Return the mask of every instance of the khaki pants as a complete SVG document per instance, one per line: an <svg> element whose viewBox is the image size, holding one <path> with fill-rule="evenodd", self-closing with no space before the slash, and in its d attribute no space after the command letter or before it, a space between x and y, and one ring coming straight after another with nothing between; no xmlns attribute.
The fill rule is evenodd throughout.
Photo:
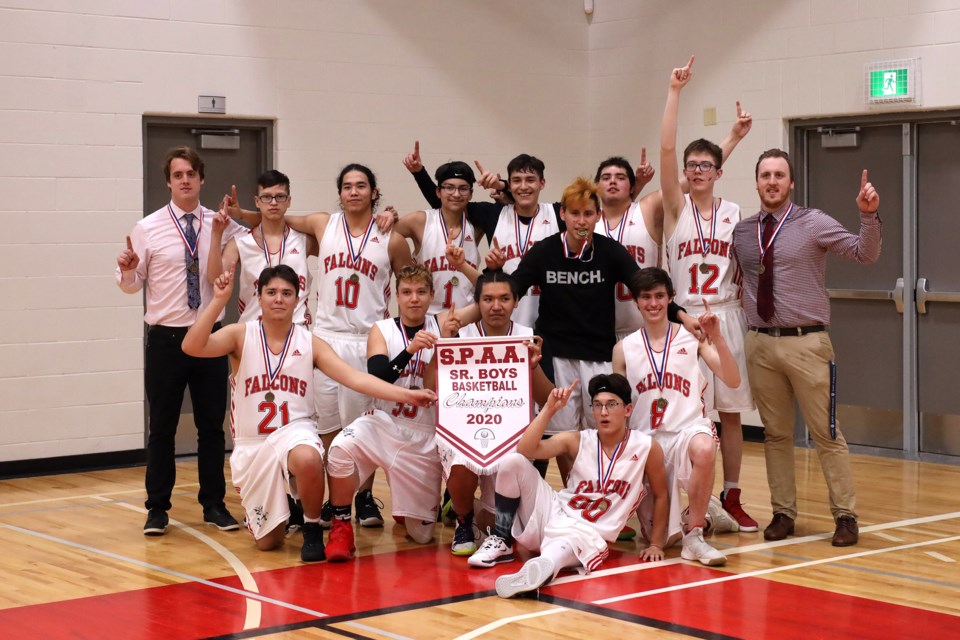
<svg viewBox="0 0 960 640"><path fill-rule="evenodd" d="M773 511L796 519L797 515L793 435L794 427L794 400L798 402L816 449L829 492L830 506L834 519L844 515L855 516L855 491L849 463L849 454L846 442L838 428L835 440L829 434L830 386L829 364L834 358L834 351L827 331L796 337L775 337L749 330L744 341L750 385L765 430L764 445L767 473Z"/></svg>

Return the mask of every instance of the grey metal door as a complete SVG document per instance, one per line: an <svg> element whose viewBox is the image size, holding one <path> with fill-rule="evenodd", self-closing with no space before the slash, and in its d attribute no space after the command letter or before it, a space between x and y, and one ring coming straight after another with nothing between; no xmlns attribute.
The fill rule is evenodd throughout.
<svg viewBox="0 0 960 640"><path fill-rule="evenodd" d="M232 185L237 185L239 202L246 208L252 208L256 177L272 165L273 125L271 121L258 120L187 118L160 116L145 116L143 120L144 176L144 215L151 213L169 201L170 196L162 168L163 158L170 148L183 145L190 146L197 150L204 162L205 177L201 192L201 203L208 208L217 209L224 194L229 193ZM192 405L187 390L181 411L176 440L176 454L191 454L197 451L196 429L193 422ZM228 304L225 322L235 322L238 318L235 292L232 301ZM232 448L227 416L225 427L228 449ZM145 396L145 438L147 431L146 417L149 413Z"/></svg>
<svg viewBox="0 0 960 640"><path fill-rule="evenodd" d="M903 316L890 298L900 295L898 287L903 271L903 181L902 126L895 124L806 131L805 194L798 194L798 200L825 211L854 233L859 231L859 214L855 201L860 185L862 169L868 169L869 177L881 195L881 216L883 223L883 246L878 264L866 265L848 262L831 254L827 263L827 286L831 296L831 337L836 351L838 421L849 443L901 450L903 443Z"/></svg>
<svg viewBox="0 0 960 640"><path fill-rule="evenodd" d="M918 126L917 265L916 305L918 406L920 431L919 452L960 456L960 394L957 383L960 323L960 272L957 268L960 237L960 217L952 200L960 170L960 127L955 121L923 123Z"/></svg>

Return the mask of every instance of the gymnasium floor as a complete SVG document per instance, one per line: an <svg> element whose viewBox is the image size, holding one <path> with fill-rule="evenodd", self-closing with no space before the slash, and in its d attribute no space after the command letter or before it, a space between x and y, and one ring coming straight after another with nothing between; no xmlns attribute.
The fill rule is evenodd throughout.
<svg viewBox="0 0 960 640"><path fill-rule="evenodd" d="M799 515L796 535L777 543L764 543L761 532L717 535L711 541L729 555L727 566L711 569L680 560L678 547L667 550L668 560L653 564L638 564L637 543L617 543L602 570L589 575L566 573L534 598L502 600L492 592L495 576L518 570L519 563L476 571L448 553L453 528L437 526L437 543L422 548L405 539L402 526L357 530L359 558L350 564L301 564L297 537L277 552L257 552L246 532L221 532L203 525L197 495L195 460L180 460L168 534L158 538L143 537L143 468L134 468L0 481L0 633L5 638L377 638L637 638L960 638L960 508L958 467L854 455L861 530L860 545L839 550L828 543L833 528L815 452L798 449ZM761 445L746 442L742 483L747 510L765 526L770 516ZM230 493L227 506L240 518L239 498ZM390 501L381 472L375 493Z"/></svg>

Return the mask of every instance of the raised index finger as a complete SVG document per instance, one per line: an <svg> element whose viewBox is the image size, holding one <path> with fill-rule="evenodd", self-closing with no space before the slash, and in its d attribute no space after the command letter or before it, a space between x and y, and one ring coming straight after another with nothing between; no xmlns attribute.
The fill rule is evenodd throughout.
<svg viewBox="0 0 960 640"><path fill-rule="evenodd" d="M862 173L861 182L861 189L862 191L865 187L868 181L868 170L864 169Z"/></svg>
<svg viewBox="0 0 960 640"><path fill-rule="evenodd" d="M475 160L475 164L478 169L482 175L483 174L487 172L485 170L482 166L479 162L480 161Z"/></svg>
<svg viewBox="0 0 960 640"><path fill-rule="evenodd" d="M641 155L641 165L647 164L646 163L646 150L645 146L642 146Z"/></svg>
<svg viewBox="0 0 960 640"><path fill-rule="evenodd" d="M737 100L736 103L736 107L737 117L739 118L743 115L743 111L739 100Z"/></svg>
<svg viewBox="0 0 960 640"><path fill-rule="evenodd" d="M706 298L702 298L702 301L704 305L705 311L705 313L709 314L710 312L710 306L708 301Z"/></svg>
<svg viewBox="0 0 960 640"><path fill-rule="evenodd" d="M414 153L415 156L419 156L419 140L415 140L415 144Z"/></svg>
<svg viewBox="0 0 960 640"><path fill-rule="evenodd" d="M695 59L695 55L691 55L691 56L685 68L685 69L690 70L692 67L694 63Z"/></svg>
<svg viewBox="0 0 960 640"><path fill-rule="evenodd" d="M128 250L133 251L132 241L130 236L128 234L126 237L126 245Z"/></svg>

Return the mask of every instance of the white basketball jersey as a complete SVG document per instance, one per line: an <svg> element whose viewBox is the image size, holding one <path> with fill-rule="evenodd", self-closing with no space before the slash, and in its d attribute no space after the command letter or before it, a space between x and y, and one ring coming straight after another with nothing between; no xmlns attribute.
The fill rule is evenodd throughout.
<svg viewBox="0 0 960 640"><path fill-rule="evenodd" d="M685 204L672 235L665 243L667 266L676 290L675 302L681 306L702 306L704 298L711 304L737 301L740 297L741 273L732 252L734 227L740 220L740 207L734 203L721 199L716 199L716 208L710 220L704 220L702 211L698 219L689 195L685 195Z"/></svg>
<svg viewBox="0 0 960 640"><path fill-rule="evenodd" d="M418 259L432 273L435 295L428 312L436 314L450 308L453 303L458 308L466 307L473 302L473 286L467 277L448 264L446 260L446 248L451 241L464 249L465 260L475 268L479 268L480 257L477 247L477 238L473 225L463 215L461 230L457 237L448 239L440 209L425 210L426 217Z"/></svg>
<svg viewBox="0 0 960 640"><path fill-rule="evenodd" d="M375 322L389 316L388 307L390 296L391 262L388 250L390 234L381 232L372 217L365 233L357 238L350 235L342 211L331 215L319 247L318 266L318 304L313 329L355 334L367 334Z"/></svg>
<svg viewBox="0 0 960 640"><path fill-rule="evenodd" d="M568 515L582 518L591 524L603 539L609 542L615 541L623 526L635 511L646 492L643 481L646 461L651 447L651 437L628 429L624 440L610 459L601 449L597 429L586 429L580 432L579 451L569 475L566 486L558 493L562 508Z"/></svg>
<svg viewBox="0 0 960 640"><path fill-rule="evenodd" d="M543 239L559 232L559 228L552 204L541 203L536 214L530 220L528 224L521 223L513 205L505 206L501 211L494 234L494 238L506 257L503 271L509 274L513 273L522 257L531 246ZM514 310L513 317L517 322L531 327L535 325L538 316L540 293L539 287L533 285L525 293Z"/></svg>
<svg viewBox="0 0 960 640"><path fill-rule="evenodd" d="M244 323L259 320L261 315L259 300L257 296L258 277L264 268L281 264L289 265L299 275L299 299L293 315L293 323L310 325L312 318L307 307L307 297L309 290L309 270L307 262L307 236L286 226L283 242L279 254L269 254L269 264L263 248L256 242L253 230L235 238L240 260L238 307L240 315L238 322Z"/></svg>
<svg viewBox="0 0 960 640"><path fill-rule="evenodd" d="M244 345L238 369L230 379L232 392L231 407L231 428L235 442L247 439L264 439L274 430L298 421L314 421L312 332L301 325L293 324L286 345L280 354L269 352L261 330L261 322L246 322ZM276 373L271 379L270 371Z"/></svg>
<svg viewBox="0 0 960 640"><path fill-rule="evenodd" d="M374 407L401 421L407 426L414 426L433 431L436 427L437 418L436 407L426 408L378 399L374 399ZM407 388L424 388L423 375L434 354L434 349L421 349L411 359L398 379L393 384ZM376 323L386 342L388 355L391 360L407 347L408 342L400 327L398 318L387 318ZM431 314L425 317L424 330L439 336L440 330L435 316Z"/></svg>
<svg viewBox="0 0 960 640"><path fill-rule="evenodd" d="M657 432L680 432L694 423L709 425L703 399L706 383L699 365L698 340L679 324L671 324L670 339L665 352L650 350L643 330L635 332L623 340L623 350L626 368L626 376L633 390L634 408L630 418L630 428L649 434ZM663 374L658 381L657 370Z"/></svg>
<svg viewBox="0 0 960 640"><path fill-rule="evenodd" d="M461 327L458 334L460 338L468 338L485 337L479 322L477 322ZM510 326L505 336L530 336L534 335L532 328L515 322L511 322ZM513 314L516 315L516 309Z"/></svg>
<svg viewBox="0 0 960 640"><path fill-rule="evenodd" d="M624 246L641 268L661 265L661 248L654 241L647 230L639 203L633 202L616 228L609 228L603 215L595 227L595 233L609 237ZM634 331L643 326L642 316L627 286L619 282L616 291L616 332L620 335Z"/></svg>

